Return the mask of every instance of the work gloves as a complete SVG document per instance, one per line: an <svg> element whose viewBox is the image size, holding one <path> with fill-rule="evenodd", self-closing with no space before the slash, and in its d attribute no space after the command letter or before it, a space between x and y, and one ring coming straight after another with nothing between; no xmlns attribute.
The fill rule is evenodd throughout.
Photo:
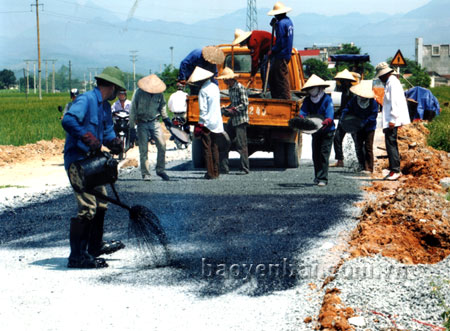
<svg viewBox="0 0 450 331"><path fill-rule="evenodd" d="M194 136L197 137L201 137L202 134L204 129L204 125L200 123L197 123L194 128Z"/></svg>
<svg viewBox="0 0 450 331"><path fill-rule="evenodd" d="M123 152L123 147L122 140L118 137L115 138L106 144L104 145L109 148L110 152L117 155Z"/></svg>
<svg viewBox="0 0 450 331"><path fill-rule="evenodd" d="M328 127L332 125L333 121L331 118L325 118L322 123L323 128L324 128Z"/></svg>
<svg viewBox="0 0 450 331"><path fill-rule="evenodd" d="M171 121L170 118L166 117L168 118L163 119L163 121L167 129L169 129L173 126Z"/></svg>
<svg viewBox="0 0 450 331"><path fill-rule="evenodd" d="M88 132L81 137L82 142L88 146L91 151L96 151L100 149L101 148L101 144L99 140L90 132Z"/></svg>

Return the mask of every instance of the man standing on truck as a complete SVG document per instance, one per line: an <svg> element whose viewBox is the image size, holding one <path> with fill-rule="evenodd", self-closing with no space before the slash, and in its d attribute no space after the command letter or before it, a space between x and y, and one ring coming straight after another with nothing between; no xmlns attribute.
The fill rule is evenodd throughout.
<svg viewBox="0 0 450 331"><path fill-rule="evenodd" d="M252 62L251 63L251 72L249 81L248 85L254 82L255 77L259 69L260 69L262 84L262 88L264 89L265 82L268 62L268 54L271 49L272 43L272 36L268 31L257 30L245 32L239 29L235 29L235 40L231 43L234 45L247 46L250 50ZM273 39L275 40L275 36Z"/></svg>
<svg viewBox="0 0 450 331"><path fill-rule="evenodd" d="M285 14L292 10L280 2L278 2L274 5L273 10L268 12L268 16L275 16L270 23L276 36L276 41L269 54L271 61L268 83L270 87L271 97L275 99L291 99L289 80L289 70L288 66L292 53L294 30L293 24L289 17Z"/></svg>
<svg viewBox="0 0 450 331"><path fill-rule="evenodd" d="M211 81L214 73L206 70L200 67L196 67L186 83L193 85L200 86L198 98L200 114L198 123L195 126L194 135L201 139L203 147L207 171L204 177L206 179L215 179L219 177L219 148L218 143L220 134L224 132L222 117L220 106L220 92L218 86Z"/></svg>
<svg viewBox="0 0 450 331"><path fill-rule="evenodd" d="M235 79L240 75L235 74L232 69L225 67L218 79L223 79L228 87L230 100L230 105L226 107L222 108L222 113L226 116L230 118L226 125L225 130L229 136L230 140L235 142L236 151L240 154L240 170L245 174L249 174L248 144L247 143L247 127L249 122L248 109L249 102L247 89ZM223 153L224 154L220 161L220 171L224 173L228 173L229 169L228 150Z"/></svg>
<svg viewBox="0 0 450 331"><path fill-rule="evenodd" d="M223 51L219 48L215 46L206 46L201 49L196 49L192 51L184 58L180 64L178 79L178 82L184 85L186 84L186 80L191 76L194 70L197 66L209 71L213 72L214 76L216 76L218 72L217 69L217 64L223 64L225 57ZM198 95L200 87L191 84L190 89L190 95ZM218 84L217 80L213 79L213 81L217 86Z"/></svg>
<svg viewBox="0 0 450 331"><path fill-rule="evenodd" d="M154 139L157 149L157 153L156 174L166 181L171 180L165 171L165 161L166 145L163 133L159 121L161 117L166 127L170 128L172 125L171 121L166 112L166 105L163 93L166 89L165 84L157 75L153 74L143 78L138 81L138 87L133 95L130 113L130 128L137 124L137 131L140 160L140 167L143 180L150 181L150 171L148 157L148 146L149 138Z"/></svg>

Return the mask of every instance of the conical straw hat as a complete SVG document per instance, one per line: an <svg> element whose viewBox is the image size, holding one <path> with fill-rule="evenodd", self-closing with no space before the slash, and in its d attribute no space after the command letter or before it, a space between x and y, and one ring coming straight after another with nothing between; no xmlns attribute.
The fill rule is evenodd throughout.
<svg viewBox="0 0 450 331"><path fill-rule="evenodd" d="M330 85L316 75L314 73L307 81L302 89L303 90L305 90L314 87L327 87Z"/></svg>
<svg viewBox="0 0 450 331"><path fill-rule="evenodd" d="M337 74L334 78L335 80L338 79L344 79L352 81L356 81L356 80L352 74L348 69L344 69L344 70L338 73Z"/></svg>
<svg viewBox="0 0 450 331"><path fill-rule="evenodd" d="M244 41L251 36L252 32L250 31L248 31L246 32L240 29L236 29L235 32L235 38L233 42L232 41L232 45L236 45L239 44Z"/></svg>
<svg viewBox="0 0 450 331"><path fill-rule="evenodd" d="M372 85L373 81L371 80L363 80L358 84L356 85L351 87L350 90L352 93L358 96L365 98L374 98L375 96L374 91L373 93Z"/></svg>
<svg viewBox="0 0 450 331"><path fill-rule="evenodd" d="M281 14L286 13L292 10L291 8L287 7L282 3L280 2L276 2L274 6L273 5L273 10L269 11L268 14L269 16L273 16Z"/></svg>
<svg viewBox="0 0 450 331"><path fill-rule="evenodd" d="M195 83L196 82L205 80L214 76L214 73L197 66L189 78L187 82L189 84Z"/></svg>
<svg viewBox="0 0 450 331"><path fill-rule="evenodd" d="M225 59L225 55L223 51L219 48L215 46L206 46L202 48L202 55L205 60L213 64L223 64L223 63Z"/></svg>
<svg viewBox="0 0 450 331"><path fill-rule="evenodd" d="M227 67L225 68L224 68L220 76L217 77L217 79L233 79L239 77L239 74L235 74L232 69L231 69Z"/></svg>
<svg viewBox="0 0 450 331"><path fill-rule="evenodd" d="M147 76L140 79L137 84L139 88L146 92L154 94L161 93L165 91L166 89L166 85L157 75L153 74Z"/></svg>
<svg viewBox="0 0 450 331"><path fill-rule="evenodd" d="M381 76L385 75L395 70L391 68L390 68L388 64L385 62L380 62L376 67L376 72L375 79L380 77Z"/></svg>

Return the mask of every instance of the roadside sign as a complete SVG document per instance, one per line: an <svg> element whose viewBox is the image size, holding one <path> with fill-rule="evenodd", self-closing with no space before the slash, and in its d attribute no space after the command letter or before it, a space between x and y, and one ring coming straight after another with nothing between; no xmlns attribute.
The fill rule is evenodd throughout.
<svg viewBox="0 0 450 331"><path fill-rule="evenodd" d="M406 62L400 50L398 50L391 62L391 66L401 67L405 67L406 66Z"/></svg>

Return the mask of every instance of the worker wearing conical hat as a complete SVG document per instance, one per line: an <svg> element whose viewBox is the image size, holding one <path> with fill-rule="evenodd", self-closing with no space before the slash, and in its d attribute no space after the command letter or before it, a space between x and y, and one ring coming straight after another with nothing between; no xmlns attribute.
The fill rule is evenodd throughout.
<svg viewBox="0 0 450 331"><path fill-rule="evenodd" d="M251 68L251 72L250 76L249 83L253 83L259 68L261 74L261 78L264 90L268 60L268 54L271 49L272 44L276 39L274 36L272 42L272 36L270 32L259 30L248 31L246 32L237 28L235 31L235 38L232 44L234 45L247 46L250 50L252 61Z"/></svg>
<svg viewBox="0 0 450 331"><path fill-rule="evenodd" d="M197 66L206 70L213 72L214 76L217 76L217 64L223 64L225 59L225 55L221 49L215 46L206 46L201 49L195 49L192 51L181 61L179 69L178 82L185 85L187 80L192 74L194 70ZM199 87L195 85L190 85L190 95L198 95ZM218 84L217 80L213 79L214 83Z"/></svg>
<svg viewBox="0 0 450 331"><path fill-rule="evenodd" d="M278 2L273 6L273 10L269 11L267 15L275 16L270 23L275 31L276 41L270 52L271 63L268 81L270 88L272 98L279 99L291 99L289 81L289 70L288 65L291 58L292 52L294 32L294 27L292 22L286 13L292 10L282 3Z"/></svg>
<svg viewBox="0 0 450 331"><path fill-rule="evenodd" d="M300 112L300 117L315 116L323 118L322 127L312 135L312 155L314 167L314 184L321 186L326 186L328 182L328 172L329 158L332 146L335 128L333 119L334 117L334 109L331 97L324 92L325 88L329 86L323 79L313 74L305 84L302 90L308 93L303 102Z"/></svg>

